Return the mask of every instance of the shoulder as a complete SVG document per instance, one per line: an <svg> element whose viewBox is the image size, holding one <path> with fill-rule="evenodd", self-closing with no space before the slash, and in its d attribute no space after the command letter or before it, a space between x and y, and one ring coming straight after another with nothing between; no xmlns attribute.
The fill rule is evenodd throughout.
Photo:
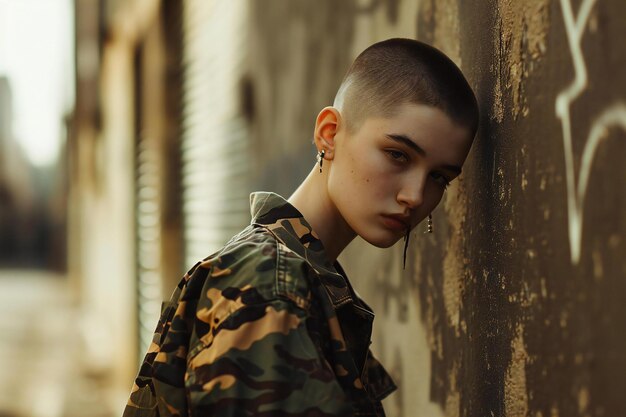
<svg viewBox="0 0 626 417"><path fill-rule="evenodd" d="M183 387L189 373L188 364L194 367L194 378L204 378L203 370L213 359L229 352L249 360L255 353L249 350L253 342L262 340L265 344L274 342L279 335L296 334L308 317L310 300L306 262L283 245L266 229L250 226L233 238L218 252L195 264L181 280L169 302L165 304L153 340L140 371L127 408L127 414L153 406L161 398L155 399L155 393L168 392L169 396L186 397ZM213 346L217 338L221 338L213 349L204 349Z"/></svg>
<svg viewBox="0 0 626 417"><path fill-rule="evenodd" d="M274 235L264 228L249 226L233 238L219 251L194 265L181 281L179 294L181 301L194 299L198 301L198 310L204 305L215 305L218 299L235 299L244 297L247 303L261 304L276 300L290 300L303 309L308 309L310 298L310 291L307 276L310 267L305 260L276 239Z"/></svg>
<svg viewBox="0 0 626 417"><path fill-rule="evenodd" d="M220 251L198 263L186 274L186 281L182 284L180 296L176 300L179 312L181 306L185 306L183 314L193 321L193 330L191 336L189 357L192 357L205 347L211 345L216 335L225 329L233 330L246 328L245 323L257 322L262 316L266 321L274 317L283 317L276 312L285 310L298 311L297 315L302 318L307 317L310 303L310 292L308 283L306 261L300 258L279 242L266 229L255 227L248 227L225 245Z"/></svg>

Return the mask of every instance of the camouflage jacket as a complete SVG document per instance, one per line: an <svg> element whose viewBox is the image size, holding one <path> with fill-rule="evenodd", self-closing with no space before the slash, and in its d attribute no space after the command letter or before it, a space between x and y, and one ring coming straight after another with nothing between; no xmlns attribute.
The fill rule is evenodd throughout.
<svg viewBox="0 0 626 417"><path fill-rule="evenodd" d="M309 416L384 416L380 400L395 389L394 382L369 350L373 314L370 308L356 296L338 263L331 264L327 259L320 241L300 213L284 199L274 193L253 193L251 197L252 223L215 254L198 263L182 278L169 303L165 303L153 340L133 386L124 416Z"/></svg>

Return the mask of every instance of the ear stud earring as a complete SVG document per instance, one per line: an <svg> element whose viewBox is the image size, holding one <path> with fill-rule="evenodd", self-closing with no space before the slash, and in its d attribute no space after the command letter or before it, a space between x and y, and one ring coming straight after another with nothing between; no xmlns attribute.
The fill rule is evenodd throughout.
<svg viewBox="0 0 626 417"><path fill-rule="evenodd" d="M322 171L322 167L324 159L325 154L325 150L323 149L317 153L317 160L319 164L319 172L321 173Z"/></svg>

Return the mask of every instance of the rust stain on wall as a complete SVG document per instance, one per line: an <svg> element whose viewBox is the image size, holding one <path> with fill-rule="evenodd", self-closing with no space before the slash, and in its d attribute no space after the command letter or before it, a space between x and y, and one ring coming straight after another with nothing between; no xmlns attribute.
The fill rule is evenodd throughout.
<svg viewBox="0 0 626 417"><path fill-rule="evenodd" d="M590 402L590 393L588 387L584 387L579 390L578 395L578 399L579 413L582 415L588 412L588 410Z"/></svg>
<svg viewBox="0 0 626 417"><path fill-rule="evenodd" d="M437 308L433 293L428 292L424 298L423 315L424 324L426 329L427 342L432 352L436 354L436 356L439 360L443 360L444 353L443 350L442 335L436 325L438 321ZM428 288L434 288L435 284L432 271L426 272L426 281Z"/></svg>
<svg viewBox="0 0 626 417"><path fill-rule="evenodd" d="M505 108L510 106L505 103L505 95L510 94L512 102L510 107L512 115L517 118L520 113L524 116L528 115L529 109L525 94L524 82L533 71L536 64L546 50L546 34L549 27L549 0L533 0L527 1L501 0L496 3L499 20L497 24L494 51L500 55L494 62L495 83L492 116L500 123L505 115Z"/></svg>
<svg viewBox="0 0 626 417"><path fill-rule="evenodd" d="M422 3L419 13L422 25L427 27L420 29L421 35L417 38L431 43L436 47L444 52L461 68L460 32L459 26L458 0L429 0ZM426 32L430 35L425 37Z"/></svg>
<svg viewBox="0 0 626 417"><path fill-rule="evenodd" d="M447 189L444 206L449 226L448 238L443 263L443 298L447 321L455 331L455 335L459 337L461 331L466 332L465 323L460 319L461 300L467 263L463 254L463 232L466 215L467 197L464 189L461 185L461 177Z"/></svg>
<svg viewBox="0 0 626 417"><path fill-rule="evenodd" d="M524 336L523 338L524 329L522 325L518 324L516 330L516 336L511 343L512 356L506 373L504 385L505 393L504 399L506 416L524 416L528 415L529 408L526 381L526 372L525 368L528 360L528 356L524 342Z"/></svg>
<svg viewBox="0 0 626 417"><path fill-rule="evenodd" d="M436 23L434 34L435 42L435 46L445 52L460 68L461 64L461 55L459 37L459 21L458 4L457 0L438 0L436 4L434 15Z"/></svg>
<svg viewBox="0 0 626 417"><path fill-rule="evenodd" d="M461 394L459 389L455 389L448 392L446 398L444 409L445 415L447 417L459 417L461 409ZM459 370L459 366L456 362L450 372L450 387L457 387L457 382Z"/></svg>

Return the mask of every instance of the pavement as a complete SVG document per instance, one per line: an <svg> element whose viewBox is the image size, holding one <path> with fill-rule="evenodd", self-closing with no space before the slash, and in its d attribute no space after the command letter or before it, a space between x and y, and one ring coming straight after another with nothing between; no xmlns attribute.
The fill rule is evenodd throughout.
<svg viewBox="0 0 626 417"><path fill-rule="evenodd" d="M69 294L67 280L64 276L49 272L32 270L0 270L0 417L111 417L115 415L106 399L107 393L107 376L102 374L93 374L85 364L83 336L78 325L80 314L78 307L73 303Z"/></svg>

